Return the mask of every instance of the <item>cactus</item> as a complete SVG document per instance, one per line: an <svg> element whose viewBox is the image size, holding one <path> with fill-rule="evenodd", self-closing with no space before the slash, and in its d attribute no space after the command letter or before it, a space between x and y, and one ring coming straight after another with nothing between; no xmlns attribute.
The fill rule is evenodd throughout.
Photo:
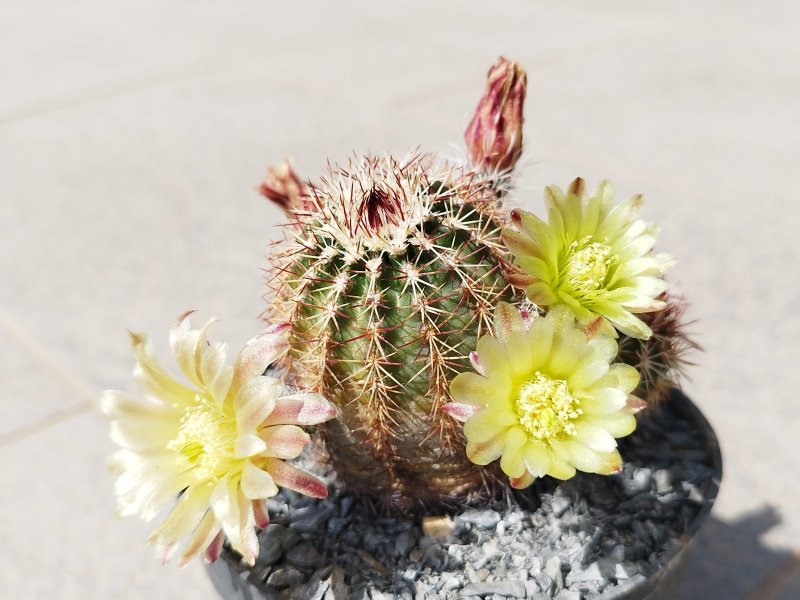
<svg viewBox="0 0 800 600"><path fill-rule="evenodd" d="M448 389L453 376L469 367L469 353L481 335L492 332L496 302L518 297L508 280L508 256L499 236L502 228L501 203L521 147L525 74L521 67L503 57L490 71L486 89L465 135L470 157L470 165L447 164L432 155L412 153L404 158L361 156L342 166L330 165L327 176L314 184L301 182L289 162L269 172L261 193L289 214L288 239L272 252L268 317L292 323L291 351L284 365L293 380L330 398L339 407L340 419L324 427L324 438L340 480L353 492L378 499L384 506L403 509L458 503L493 487L492 469L476 469L464 454L464 438L458 423L441 410L450 400Z"/></svg>
<svg viewBox="0 0 800 600"><path fill-rule="evenodd" d="M479 336L491 331L494 307L500 299L513 299L513 293L505 275L506 255L500 239L499 183L496 177L463 167L442 165L429 155L411 155L403 159L367 157L355 158L345 167L331 167L327 177L306 189L305 210L295 210L290 240L273 255L271 316L293 323L288 371L302 386L321 393L338 405L341 419L325 427L325 437L335 468L348 489L383 500L384 504L404 508L463 499L488 479L486 472L471 465L464 454L464 441L458 424L440 410L449 401L448 386L454 375L468 368L469 354Z"/></svg>

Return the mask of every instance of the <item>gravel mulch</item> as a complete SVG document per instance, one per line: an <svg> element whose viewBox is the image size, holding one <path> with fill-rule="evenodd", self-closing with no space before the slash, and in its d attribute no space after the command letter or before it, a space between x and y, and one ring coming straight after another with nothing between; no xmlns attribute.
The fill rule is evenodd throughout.
<svg viewBox="0 0 800 600"><path fill-rule="evenodd" d="M512 501L490 508L469 508L457 514L411 522L380 516L368 505L336 489L326 501L313 500L285 491L270 502L271 524L259 534L261 549L256 566L248 571L229 549L223 556L268 598L303 600L461 599L550 598L577 600L628 588L648 577L661 566L660 559L674 547L703 506L714 499L718 483L701 438L693 424L666 407L650 418L642 419L636 432L619 443L625 463L621 473L611 476L580 474L565 483L547 478L536 483L520 504ZM537 507L526 511L521 504Z"/></svg>

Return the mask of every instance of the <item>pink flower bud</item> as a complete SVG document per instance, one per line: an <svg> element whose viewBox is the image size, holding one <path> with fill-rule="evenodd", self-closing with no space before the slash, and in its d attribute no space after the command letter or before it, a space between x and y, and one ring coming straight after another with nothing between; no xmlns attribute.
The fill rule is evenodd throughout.
<svg viewBox="0 0 800 600"><path fill-rule="evenodd" d="M498 63L489 70L484 94L465 133L465 140L471 160L475 165L484 170L512 170L522 153L523 106L526 92L527 78L525 71L521 66L505 58L501 57Z"/></svg>

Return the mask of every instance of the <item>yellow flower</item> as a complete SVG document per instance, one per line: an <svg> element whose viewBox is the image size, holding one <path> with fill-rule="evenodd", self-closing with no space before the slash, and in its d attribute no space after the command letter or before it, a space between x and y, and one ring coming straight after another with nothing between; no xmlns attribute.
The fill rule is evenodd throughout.
<svg viewBox="0 0 800 600"><path fill-rule="evenodd" d="M262 375L267 367L286 352L285 325L271 327L247 343L232 365L226 363L227 347L224 343L209 344L206 335L213 319L201 330L192 329L186 312L171 329L170 340L172 351L188 382L179 382L159 365L145 334L130 333L137 364L133 374L146 396L138 397L114 390L105 391L101 407L112 419L111 438L123 448L112 458L112 469L117 473L116 490L121 515L137 514L148 522L180 493L179 502L149 538L156 544L164 561L168 560L182 538L189 536L178 561L182 565L205 550L208 561L217 559L224 537L252 565L259 550L255 527L265 527L269 521L265 501L283 486L314 497L324 498L328 492L323 482L283 460L298 457L310 439L300 426L318 424L335 416L335 408L322 397L307 393L284 393L280 379Z"/></svg>
<svg viewBox="0 0 800 600"><path fill-rule="evenodd" d="M628 395L638 386L639 374L633 367L620 363L610 364L617 352L617 344L611 335L597 332L590 338L578 325L569 310L562 306L554 307L547 315L529 322L512 306L500 302L495 313L495 326L498 337L486 336L479 340L473 362L480 373L461 373L452 380L450 392L454 402L444 406L446 412L464 423L468 457L476 464L485 465L499 458L501 468L510 478L513 487L521 488L530 485L535 478L547 474L560 479L569 479L577 470L608 475L621 469L621 461L615 438L630 434L636 427L634 412L641 407L641 401Z"/></svg>
<svg viewBox="0 0 800 600"><path fill-rule="evenodd" d="M584 198L584 181L578 177L569 187L566 194L556 186L546 187L545 198L549 211L547 224L531 213L517 209L510 214L516 230L507 228L501 233L505 244L516 257L516 264L526 273L514 283L525 287L528 298L542 307L565 304L583 324L600 315L626 335L642 339L650 338L651 329L634 314L664 309L664 303L655 298L665 290L662 274L673 263L670 256L651 252L659 229L637 218L643 202L641 196L636 196L611 209L613 192L610 182L603 181L591 196Z"/></svg>

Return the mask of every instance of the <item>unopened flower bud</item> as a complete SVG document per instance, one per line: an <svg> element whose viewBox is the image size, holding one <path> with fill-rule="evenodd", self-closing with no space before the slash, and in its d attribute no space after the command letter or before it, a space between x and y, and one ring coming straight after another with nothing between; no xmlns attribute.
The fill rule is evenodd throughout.
<svg viewBox="0 0 800 600"><path fill-rule="evenodd" d="M523 106L526 93L527 77L523 68L516 63L505 58L501 57L498 63L489 70L484 94L465 133L465 139L471 161L481 169L504 171L513 169L522 152Z"/></svg>
<svg viewBox="0 0 800 600"><path fill-rule="evenodd" d="M281 165L268 167L266 180L259 186L259 192L265 197L279 206L288 213L304 209L309 195L308 185L300 179L296 173L290 160L285 160Z"/></svg>

